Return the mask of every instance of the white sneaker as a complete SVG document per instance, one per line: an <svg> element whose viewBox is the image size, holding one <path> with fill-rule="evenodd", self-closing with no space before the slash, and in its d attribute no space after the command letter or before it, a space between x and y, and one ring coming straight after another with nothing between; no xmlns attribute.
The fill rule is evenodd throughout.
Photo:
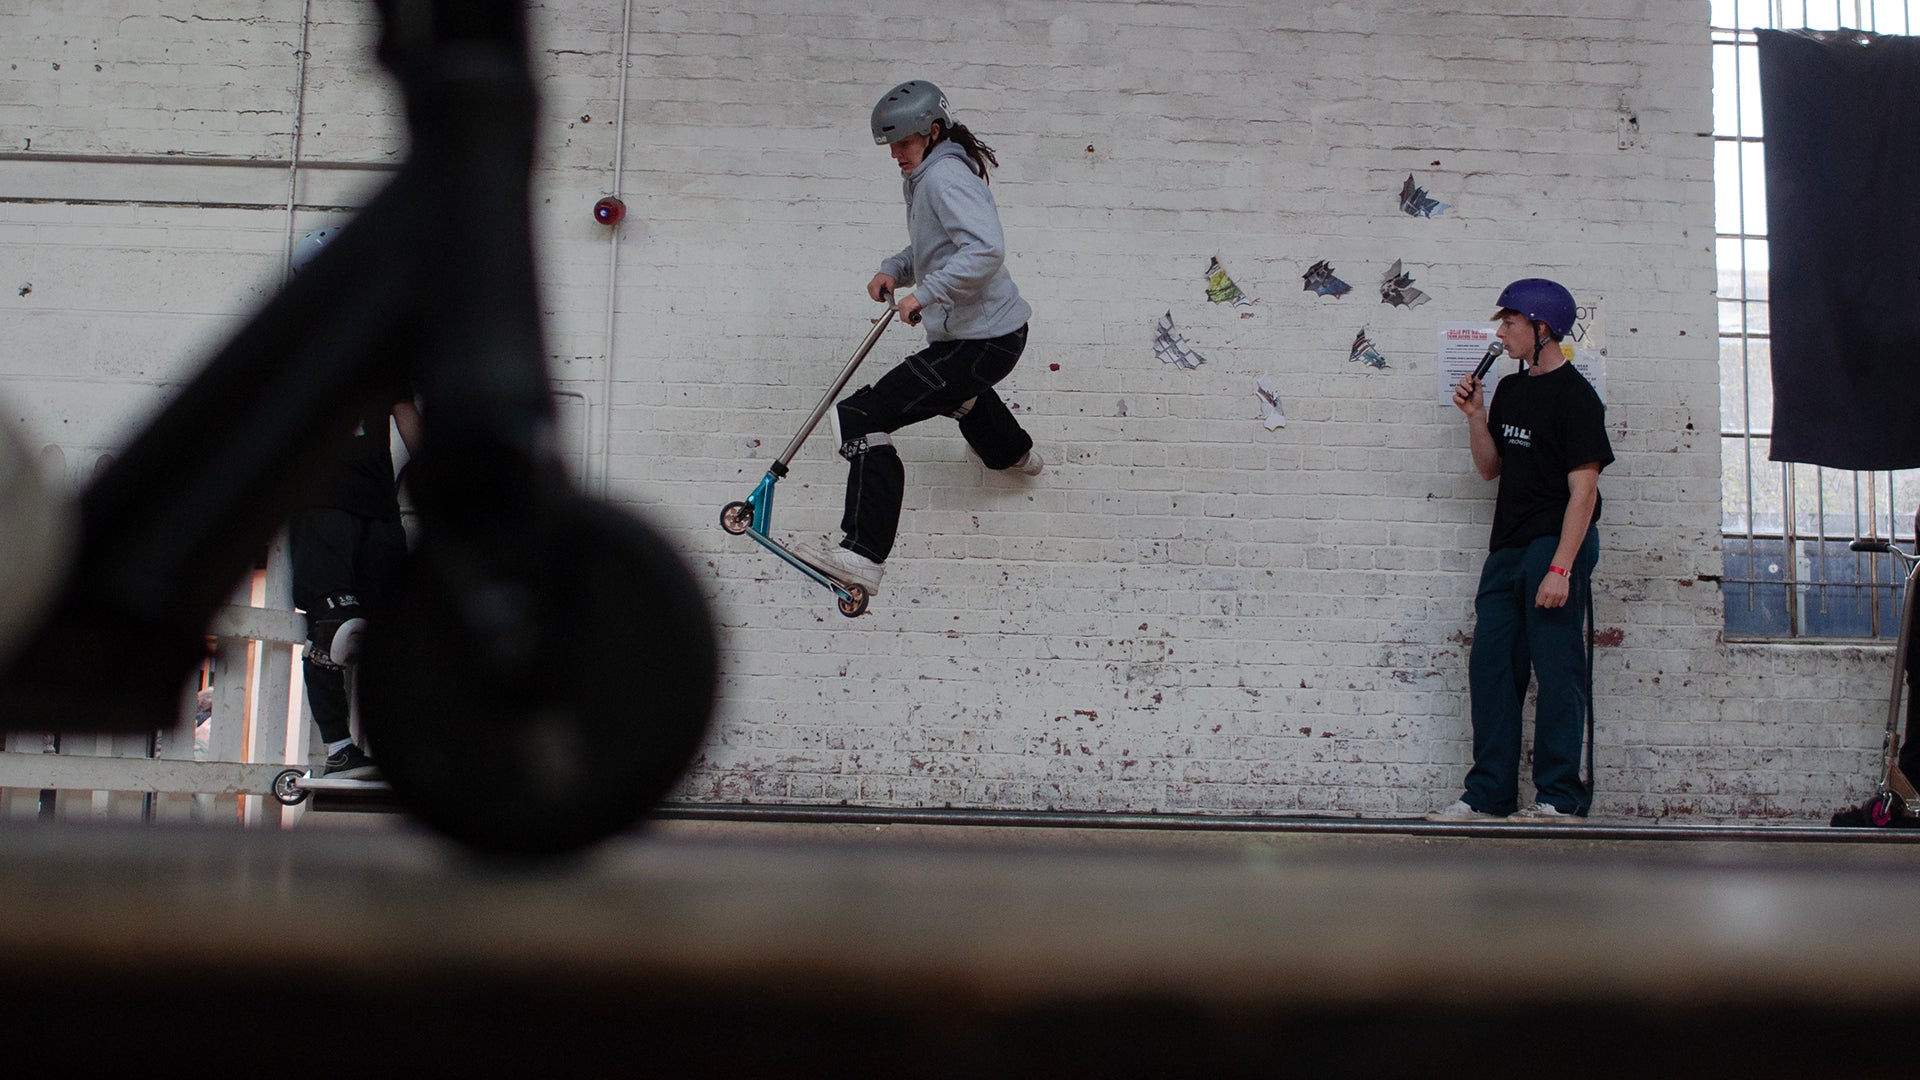
<svg viewBox="0 0 1920 1080"><path fill-rule="evenodd" d="M1004 469L990 471L1009 473L1016 473L1031 477L1040 475L1044 468L1044 461L1036 449L1030 449L1021 459ZM985 463L970 445L966 451L967 458L986 468Z"/></svg>
<svg viewBox="0 0 1920 1080"><path fill-rule="evenodd" d="M1469 822L1502 820L1499 815L1474 810L1463 800L1457 800L1443 808L1431 811L1425 814L1425 820L1435 822Z"/></svg>
<svg viewBox="0 0 1920 1080"><path fill-rule="evenodd" d="M1577 823L1584 820L1584 816L1560 811L1550 804L1541 801L1537 801L1517 811L1513 816L1513 820L1531 823L1552 823L1556 824Z"/></svg>
<svg viewBox="0 0 1920 1080"><path fill-rule="evenodd" d="M843 547L831 546L823 550L797 545L791 549L799 558L831 577L847 582L861 585L870 596L877 595L884 570L884 565Z"/></svg>

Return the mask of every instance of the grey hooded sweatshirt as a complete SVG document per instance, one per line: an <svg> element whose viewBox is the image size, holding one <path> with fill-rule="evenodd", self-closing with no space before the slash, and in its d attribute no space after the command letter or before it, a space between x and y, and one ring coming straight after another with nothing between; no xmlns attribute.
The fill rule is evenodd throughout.
<svg viewBox="0 0 1920 1080"><path fill-rule="evenodd" d="M987 339L1009 334L1028 322L1032 310L1020 295L1005 265L1005 244L996 206L985 181L973 172L962 148L952 140L938 143L904 181L910 246L883 261L880 269L902 285L914 285L914 294L923 306L922 325L930 342Z"/></svg>

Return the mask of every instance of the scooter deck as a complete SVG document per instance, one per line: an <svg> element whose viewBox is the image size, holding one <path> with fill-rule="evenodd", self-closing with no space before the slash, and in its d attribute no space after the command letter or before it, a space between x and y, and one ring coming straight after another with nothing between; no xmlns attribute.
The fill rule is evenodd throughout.
<svg viewBox="0 0 1920 1080"><path fill-rule="evenodd" d="M805 573L817 583L833 592L844 614L855 616L866 611L871 595L863 584L851 581L833 573L829 569L815 564L793 549L753 531L755 538Z"/></svg>
<svg viewBox="0 0 1920 1080"><path fill-rule="evenodd" d="M390 813L404 810L386 779L357 779L317 776L307 772L284 777L284 784L276 786L276 796L287 805L304 804L310 813L344 812L361 813Z"/></svg>
<svg viewBox="0 0 1920 1080"><path fill-rule="evenodd" d="M294 785L300 790L312 793L351 794L389 794L392 790L391 785L383 779L343 778L316 777L308 775L294 780Z"/></svg>
<svg viewBox="0 0 1920 1080"><path fill-rule="evenodd" d="M822 566L809 559L802 553L784 545L779 545L781 549L789 554L806 568L815 572L829 583L844 591L854 586L866 587L834 573L830 568Z"/></svg>
<svg viewBox="0 0 1920 1080"><path fill-rule="evenodd" d="M770 517L770 487L776 476L770 472L751 500L730 504L723 514L722 523L728 532L749 537L804 574L817 584L833 593L843 615L854 618L867 610L870 595L861 583L847 581L823 567L817 566L786 545L772 538L763 529ZM736 516L734 512L752 509L756 512L751 523Z"/></svg>

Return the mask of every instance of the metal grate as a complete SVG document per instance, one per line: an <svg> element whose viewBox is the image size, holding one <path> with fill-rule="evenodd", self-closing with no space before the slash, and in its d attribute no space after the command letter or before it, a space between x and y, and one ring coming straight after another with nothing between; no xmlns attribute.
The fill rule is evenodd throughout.
<svg viewBox="0 0 1920 1080"><path fill-rule="evenodd" d="M1905 544L1914 540L1914 508L1920 504L1920 470L1863 473L1768 461L1772 414L1765 186L1756 29L1856 29L1885 34L1913 34L1914 0L1710 0L1713 65L1718 332L1722 395L1723 585L1727 637L1732 640L1847 640L1897 636L1904 578L1892 556L1849 553L1847 543L1858 536L1888 537Z"/></svg>

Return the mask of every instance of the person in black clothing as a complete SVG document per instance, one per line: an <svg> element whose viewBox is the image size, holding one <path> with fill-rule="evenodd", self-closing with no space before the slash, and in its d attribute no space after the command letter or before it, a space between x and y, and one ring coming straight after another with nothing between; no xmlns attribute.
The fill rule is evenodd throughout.
<svg viewBox="0 0 1920 1080"><path fill-rule="evenodd" d="M1587 708L1587 671L1580 635L1591 575L1598 558L1599 474L1613 459L1599 396L1567 359L1559 343L1575 321L1575 300L1563 286L1543 279L1525 279L1509 285L1498 300L1496 335L1508 355L1523 361L1522 371L1499 380L1491 407L1484 404L1479 381L1469 374L1456 386L1453 401L1468 420L1472 460L1483 479L1499 479L1491 537L1475 603L1476 625L1469 661L1474 762L1459 800L1426 816L1432 821L1467 821L1506 818L1556 823L1586 816L1592 797L1579 768ZM1538 679L1533 770L1536 800L1517 812L1522 709L1531 677Z"/></svg>
<svg viewBox="0 0 1920 1080"><path fill-rule="evenodd" d="M358 639L369 617L376 617L392 596L406 551L389 431L389 418L410 451L419 445L420 417L407 384L396 380L358 418L355 431L308 502L289 522L294 606L307 614L309 639L304 656L304 678L310 709L328 752L323 776L347 779L372 779L379 771L365 750L353 742L345 667L357 658ZM293 264L296 272L314 257L336 231L327 228L306 234L295 248Z"/></svg>

